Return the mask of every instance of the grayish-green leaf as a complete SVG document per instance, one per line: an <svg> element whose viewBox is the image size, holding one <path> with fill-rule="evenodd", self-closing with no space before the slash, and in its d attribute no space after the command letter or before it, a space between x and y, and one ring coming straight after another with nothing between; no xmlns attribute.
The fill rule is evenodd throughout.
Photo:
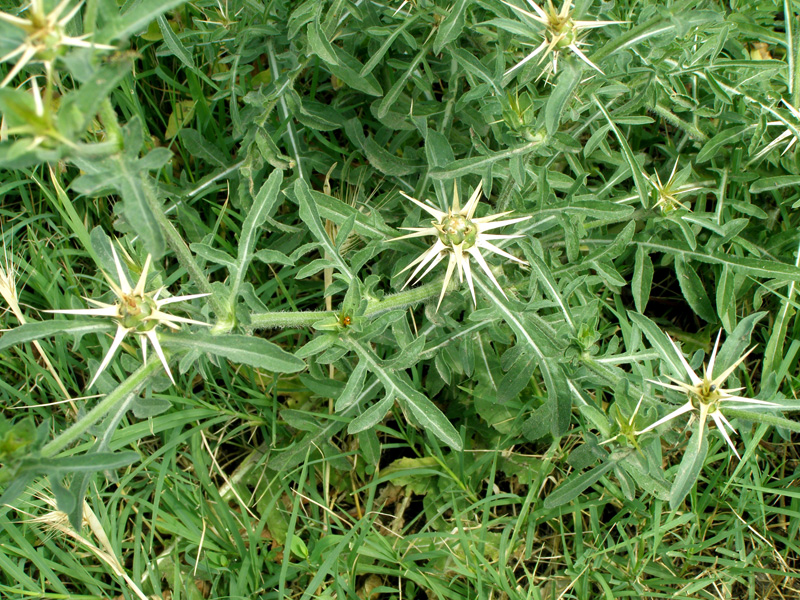
<svg viewBox="0 0 800 600"><path fill-rule="evenodd" d="M63 333L80 336L90 333L100 333L112 331L115 327L110 320L92 319L68 319L58 319L36 322L30 322L3 333L0 337L0 352L12 346Z"/></svg>
<svg viewBox="0 0 800 600"><path fill-rule="evenodd" d="M691 490L700 474L708 452L708 446L706 430L699 422L695 427L693 434L685 450L674 481L670 496L670 507L673 511L678 508L686 496Z"/></svg>
<svg viewBox="0 0 800 600"><path fill-rule="evenodd" d="M165 347L169 347L211 354L223 357L236 363L246 364L256 368L277 372L292 373L305 369L305 362L273 343L259 337L232 334L214 336L204 332L186 333L161 334L160 339Z"/></svg>

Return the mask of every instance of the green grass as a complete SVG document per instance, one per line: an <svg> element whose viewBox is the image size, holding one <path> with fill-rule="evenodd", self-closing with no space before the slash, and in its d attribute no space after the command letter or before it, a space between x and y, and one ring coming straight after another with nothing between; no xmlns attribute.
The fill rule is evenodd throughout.
<svg viewBox="0 0 800 600"><path fill-rule="evenodd" d="M59 23L30 54L18 19L53 14L57 1L1 2L0 41L0 82L24 61L0 90L0 236L3 242L0 329L0 597L12 599L168 598L425 600L800 599L798 451L799 248L800 4L786 1L574 1L574 20L619 22L580 30L577 53L568 21L545 25L530 2L419 0L415 2L143 0L67 2ZM92 388L87 387L112 345L116 324L108 317L45 314L118 300L109 283L120 283L111 248L133 284L150 254L154 264L144 292L166 296L209 294L167 307L169 313L209 323L157 330L175 385L152 350L144 366L137 337L151 325L138 321ZM463 263L451 245L424 279L409 285L407 266L439 240L458 240L459 231L399 240L403 227L431 228L431 217L399 192L447 212L455 189L462 206L481 183L476 220L500 213L529 218L488 232L518 237L491 241L525 265L483 247ZM690 410L645 433L649 426L688 402L686 394L660 385L689 377L682 357L700 377L714 354L716 376L755 346L727 380L694 394ZM735 389L772 406L739 405L714 393ZM546 38L558 54L555 73L549 46L514 70ZM719 413L730 419L732 447L717 430ZM79 47L83 37L115 48Z"/></svg>

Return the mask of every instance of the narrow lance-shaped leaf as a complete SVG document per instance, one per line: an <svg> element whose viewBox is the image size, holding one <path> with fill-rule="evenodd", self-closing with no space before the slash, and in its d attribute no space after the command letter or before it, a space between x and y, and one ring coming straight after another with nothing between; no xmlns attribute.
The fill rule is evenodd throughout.
<svg viewBox="0 0 800 600"><path fill-rule="evenodd" d="M312 198L307 184L301 178L295 182L294 189L300 209L300 216L321 248L336 265L339 271L345 276L348 281L352 281L354 276L349 267L344 261L323 226L313 198Z"/></svg>
<svg viewBox="0 0 800 600"><path fill-rule="evenodd" d="M627 141L622 133L613 121L611 116L601 102L594 96L592 98L608 122L618 141L622 150L625 159L631 171L634 181L642 206L648 207L648 188L645 178L637 161Z"/></svg>
<svg viewBox="0 0 800 600"><path fill-rule="evenodd" d="M154 197L154 191L143 173L134 170L124 159L119 159L118 164L122 178L120 185L124 214L131 228L142 238L149 253L156 261L163 256L165 248L165 241L159 224L150 205L150 201L155 203L161 201Z"/></svg>
<svg viewBox="0 0 800 600"><path fill-rule="evenodd" d="M729 265L735 269L737 273L750 275L767 279L772 278L782 281L800 281L800 268L794 265L780 262L732 255L719 252L705 252L698 250L693 250L685 244L672 240L660 240L656 241L636 241L635 243L644 247L650 251L676 255L681 254L687 260L693 260L710 264Z"/></svg>
<svg viewBox="0 0 800 600"><path fill-rule="evenodd" d="M454 449L458 450L462 449L462 443L458 433L448 419L430 400L404 380L404 375L386 370L378 358L365 342L349 339L349 343L360 359L366 363L369 371L375 374L384 386L387 396L400 401L402 405L410 411L424 429Z"/></svg>
<svg viewBox="0 0 800 600"><path fill-rule="evenodd" d="M291 373L301 371L306 367L304 361L289 353L273 343L261 338L242 335L222 335L214 336L207 333L197 332L189 333L161 334L160 339L165 347L191 350L220 356L237 363L249 365L253 367L276 372Z"/></svg>
<svg viewBox="0 0 800 600"><path fill-rule="evenodd" d="M258 192L243 224L241 234L239 238L239 251L231 285L231 291L229 301L231 305L235 302L245 273L252 258L254 245L260 229L278 199L283 178L282 171L275 169Z"/></svg>
<svg viewBox="0 0 800 600"><path fill-rule="evenodd" d="M0 338L0 351L12 346L64 333L75 335L84 335L88 333L100 333L113 330L115 326L110 323L93 320L63 319L56 319L44 321L27 323L4 333Z"/></svg>
<svg viewBox="0 0 800 600"><path fill-rule="evenodd" d="M568 382L561 366L556 363L545 355L536 339L536 334L530 331L519 312L511 309L506 299L496 292L495 288L488 284L481 274L473 275L476 285L489 299L499 312L504 321L511 327L517 337L519 343L525 345L532 355L536 356L547 388L548 398L554 418L551 424L551 431L555 436L562 435L568 429L572 402L568 387Z"/></svg>
<svg viewBox="0 0 800 600"><path fill-rule="evenodd" d="M679 466L670 496L670 506L673 511L678 507L694 485L701 472L708 450L708 444L704 426L705 415L701 415Z"/></svg>
<svg viewBox="0 0 800 600"><path fill-rule="evenodd" d="M544 507L547 509L555 508L563 505L573 500L588 488L595 483L606 473L616 465L616 461L610 459L584 473L574 473L569 477L544 500Z"/></svg>
<svg viewBox="0 0 800 600"><path fill-rule="evenodd" d="M628 311L628 316L631 321L640 328L651 344L658 352L663 360L669 364L673 372L673 376L682 379L685 377L685 369L675 354L674 349L666 335L654 322L647 317L632 311Z"/></svg>

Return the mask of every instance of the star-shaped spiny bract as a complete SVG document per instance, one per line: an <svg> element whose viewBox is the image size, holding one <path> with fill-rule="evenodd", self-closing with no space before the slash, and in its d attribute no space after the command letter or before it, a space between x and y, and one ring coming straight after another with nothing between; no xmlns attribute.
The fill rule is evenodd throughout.
<svg viewBox="0 0 800 600"><path fill-rule="evenodd" d="M208 326L209 324L199 321L162 312L161 308L174 303L207 296L208 294L194 294L158 299L164 287L152 292L144 291L151 259L148 255L136 286L132 288L125 275L117 253L112 244L111 248L119 281L119 286L104 272L106 278L117 299L115 304L108 304L89 298L85 299L97 308L45 311L53 313L110 317L117 323L117 329L113 341L100 366L88 386L91 387L109 364L127 334L133 333L139 336L142 347L143 361L147 361L147 340L151 343L173 384L175 382L157 337L156 326L162 324L174 330L180 329L178 323L194 324Z"/></svg>
<svg viewBox="0 0 800 600"><path fill-rule="evenodd" d="M665 388L678 391L688 395L686 403L641 431L636 432L636 436L645 433L685 413L695 410L699 410L699 435L703 434L706 419L710 415L725 440L737 457L741 459L726 429L735 433L735 429L722 413L723 404L728 403L775 407L780 406L774 403L737 395L743 388L726 389L722 387L727 379L755 348L751 348L729 367L715 378L713 374L721 334L721 330L718 334L708 365L704 370L702 379L695 373L680 350L671 338L667 336L682 364L691 383L686 383L670 376L666 376L674 383L669 384L653 380L647 380Z"/></svg>
<svg viewBox="0 0 800 600"><path fill-rule="evenodd" d="M552 60L547 69L557 74L559 53L568 49L586 64L597 71L603 73L583 52L579 46L586 45L580 38L582 31L617 24L622 24L626 21L595 21L573 20L571 11L572 0L564 0L560 10L556 10L551 0L547 0L547 4L542 8L532 0L526 0L534 12L527 11L509 2L502 0L506 5L523 17L523 23L525 18L530 19L544 27L544 39L536 48L523 59L505 72L503 79L507 79L531 60L540 55L539 63L544 62L548 55L552 55Z"/></svg>
<svg viewBox="0 0 800 600"><path fill-rule="evenodd" d="M457 268L460 283L466 278L474 303L477 305L469 257L471 256L503 295L506 296L481 253L481 248L523 265L528 263L495 246L492 241L525 237L520 234L503 235L486 233L492 230L529 219L527 216L500 221L496 220L510 213L510 211L478 218L474 216L482 192L482 181L477 187L464 207L460 208L457 187L455 183L452 207L447 213L434 208L402 192L403 196L434 217L430 227L406 227L400 228L414 232L394 239L398 240L426 236L436 236L436 242L426 251L400 272L402 273L416 266L403 287L409 285L414 279L418 282L448 255L449 260L437 307L439 308L453 273Z"/></svg>
<svg viewBox="0 0 800 600"><path fill-rule="evenodd" d="M48 15L44 10L44 0L32 0L24 18L0 11L0 21L7 23L20 29L25 35L23 42L13 50L0 58L0 64L19 56L15 65L0 84L3 88L32 60L43 61L48 69L61 48L67 46L111 50L115 50L113 46L93 43L87 40L89 34L76 37L67 35L64 30L83 4L82 0L78 3L62 17L62 15L72 0L62 0Z"/></svg>

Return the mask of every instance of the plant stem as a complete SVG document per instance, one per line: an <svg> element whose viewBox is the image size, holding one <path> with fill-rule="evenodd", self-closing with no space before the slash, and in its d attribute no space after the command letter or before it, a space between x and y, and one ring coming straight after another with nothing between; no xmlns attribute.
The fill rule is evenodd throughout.
<svg viewBox="0 0 800 600"><path fill-rule="evenodd" d="M256 313L252 314L250 320L249 328L256 329L286 328L301 327L309 327L320 320L337 316L336 311L299 311L295 312L287 311L268 311L270 312Z"/></svg>
<svg viewBox="0 0 800 600"><path fill-rule="evenodd" d="M372 318L391 310L402 309L436 298L441 290L441 280L387 296L382 299L373 299L369 301L363 317ZM251 314L249 327L253 329L262 329L296 327L311 327L320 320L338 317L337 311L300 311L296 312L280 311L273 311Z"/></svg>
<svg viewBox="0 0 800 600"><path fill-rule="evenodd" d="M442 284L441 280L433 282L394 294L387 296L380 300L374 299L369 301L364 317L374 317L389 311L408 307L436 298L441 291Z"/></svg>
<svg viewBox="0 0 800 600"><path fill-rule="evenodd" d="M152 193L145 193L147 202L159 224L169 246L176 254L178 261L186 270L192 280L202 293L209 294L209 300L218 319L223 319L229 316L226 307L214 292L213 288L178 231L166 215L163 206Z"/></svg>
<svg viewBox="0 0 800 600"><path fill-rule="evenodd" d="M157 370L161 364L159 360L154 357L138 369L119 385L116 389L106 396L82 418L44 446L41 451L41 456L45 458L52 457L75 441L91 427L100 420L119 403L125 400L129 395L138 393L145 383Z"/></svg>

